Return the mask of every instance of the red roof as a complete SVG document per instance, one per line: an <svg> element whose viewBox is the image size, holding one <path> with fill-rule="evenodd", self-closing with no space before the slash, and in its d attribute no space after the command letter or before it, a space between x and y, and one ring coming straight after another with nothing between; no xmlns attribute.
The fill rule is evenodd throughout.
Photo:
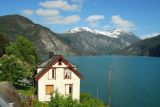
<svg viewBox="0 0 160 107"><path fill-rule="evenodd" d="M49 64L48 63L44 69L41 69L43 70L39 73L37 73L39 74L35 76L35 80L37 80L37 81L48 71L51 67L52 66L58 62L60 58L61 60L61 61L67 65L68 65L68 69L69 67L73 72L74 73L80 78L82 79L83 78L81 74L71 66L71 64L65 59L64 58L62 55L59 55L56 59L52 60L51 61Z"/></svg>

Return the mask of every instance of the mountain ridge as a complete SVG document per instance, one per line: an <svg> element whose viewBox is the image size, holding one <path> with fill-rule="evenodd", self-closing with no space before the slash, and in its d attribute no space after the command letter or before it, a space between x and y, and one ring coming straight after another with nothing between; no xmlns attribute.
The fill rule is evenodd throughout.
<svg viewBox="0 0 160 107"><path fill-rule="evenodd" d="M64 42L63 38L60 37L55 33L48 28L45 27L39 24L36 24L27 18L23 16L17 15L7 15L5 16L0 16L0 32L6 34L11 41L14 41L17 35L21 35L29 39L34 45L36 49L38 54L46 54L50 51L54 51L57 54L69 54L73 55L78 54L75 51Z"/></svg>
<svg viewBox="0 0 160 107"><path fill-rule="evenodd" d="M101 31L96 30L92 30L89 28L85 28L90 31L84 31L72 33L56 33L52 31L48 28L36 23L25 17L20 15L8 15L4 16L0 16L0 32L3 33L8 36L9 40L14 41L17 35L21 35L27 38L32 42L36 49L37 53L41 56L46 54L50 51L54 51L56 53L54 54L71 55L104 55L111 54L115 51L117 51L127 47L128 46L133 43L140 40L135 34L126 32L123 32L117 29L114 30L106 33ZM106 35L103 34L105 33Z"/></svg>

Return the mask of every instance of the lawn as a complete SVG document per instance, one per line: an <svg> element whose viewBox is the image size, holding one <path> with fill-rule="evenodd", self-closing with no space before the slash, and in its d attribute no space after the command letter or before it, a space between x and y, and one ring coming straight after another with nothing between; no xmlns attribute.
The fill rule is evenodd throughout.
<svg viewBox="0 0 160 107"><path fill-rule="evenodd" d="M16 90L16 92L21 93L23 95L30 97L34 94L33 93L32 87L26 87L28 88L20 89Z"/></svg>

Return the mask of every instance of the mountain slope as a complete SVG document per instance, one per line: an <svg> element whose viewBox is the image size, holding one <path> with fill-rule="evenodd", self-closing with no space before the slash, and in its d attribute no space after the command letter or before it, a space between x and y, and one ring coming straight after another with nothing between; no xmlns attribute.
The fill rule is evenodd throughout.
<svg viewBox="0 0 160 107"><path fill-rule="evenodd" d="M104 31L93 30L89 28L85 27L78 27L71 30L65 33L61 34L55 33L53 32L49 29L45 27L38 24L33 23L32 21L22 16L18 15L8 15L6 16L0 16L0 32L4 35L6 35L9 40L14 41L17 35L21 35L24 36L30 40L31 40L35 47L38 54L38 55L42 56L48 54L49 51L53 51L57 54L68 55L68 54L73 55L102 55L111 54L115 51L118 51L126 47L135 42L141 40L132 33L122 31L118 29L111 31L104 32Z"/></svg>
<svg viewBox="0 0 160 107"><path fill-rule="evenodd" d="M9 40L10 40L14 41L17 35L21 35L26 37L27 38L32 41L37 50L37 53L40 55L47 54L49 50L50 51L53 51L57 53L58 54L76 54L76 52L64 42L63 38L59 37L56 33L53 32L49 29L38 24L33 23L32 21L22 16L18 15L8 15L6 16L0 16L0 32L3 33L8 36Z"/></svg>
<svg viewBox="0 0 160 107"><path fill-rule="evenodd" d="M75 50L82 55L100 55L111 54L115 51L121 50L122 49L139 40L141 40L137 37L132 33L125 32L118 30L120 29L114 29L116 30L106 32L95 30L89 29L91 28L83 27L77 27L59 36L63 37L66 42Z"/></svg>
<svg viewBox="0 0 160 107"><path fill-rule="evenodd" d="M160 56L160 35L150 38L145 39L134 43L120 52L119 54L136 55L152 56Z"/></svg>

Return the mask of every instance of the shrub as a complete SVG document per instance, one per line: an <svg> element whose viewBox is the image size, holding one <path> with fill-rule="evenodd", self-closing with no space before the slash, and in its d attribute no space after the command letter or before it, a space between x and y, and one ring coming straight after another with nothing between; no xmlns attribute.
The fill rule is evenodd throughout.
<svg viewBox="0 0 160 107"><path fill-rule="evenodd" d="M91 97L90 94L86 93L82 93L80 97L81 97L81 99L79 103L77 100L73 100L71 96L66 97L62 95L60 95L56 90L54 94L54 96L52 93L51 100L48 104L49 107L104 107L103 101L99 100L96 99Z"/></svg>

